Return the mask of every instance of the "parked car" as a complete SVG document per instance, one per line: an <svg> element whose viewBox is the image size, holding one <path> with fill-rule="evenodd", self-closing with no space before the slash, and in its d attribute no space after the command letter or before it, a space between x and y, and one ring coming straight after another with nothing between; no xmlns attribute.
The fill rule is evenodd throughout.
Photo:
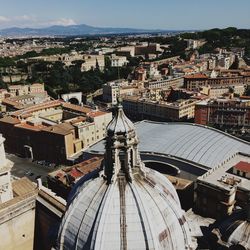
<svg viewBox="0 0 250 250"><path fill-rule="evenodd" d="M38 161L36 162L40 165L44 165L46 163L43 159L42 161Z"/></svg>
<svg viewBox="0 0 250 250"><path fill-rule="evenodd" d="M49 167L51 167L55 168L56 166L56 164L55 163L51 163L50 162Z"/></svg>
<svg viewBox="0 0 250 250"><path fill-rule="evenodd" d="M31 173L31 171L29 170L24 174L26 175L30 175Z"/></svg>

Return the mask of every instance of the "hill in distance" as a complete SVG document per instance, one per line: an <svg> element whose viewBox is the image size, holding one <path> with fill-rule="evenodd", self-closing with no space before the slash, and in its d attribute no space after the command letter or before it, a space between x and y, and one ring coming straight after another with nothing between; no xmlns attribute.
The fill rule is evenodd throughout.
<svg viewBox="0 0 250 250"><path fill-rule="evenodd" d="M16 27L8 28L0 30L0 36L8 37L21 36L74 36L93 35L118 34L141 33L145 33L168 32L173 32L175 31L161 30L149 30L145 29L123 28L108 28L110 27L105 28L95 27L83 24L79 24L81 25L59 26L52 26L45 28L20 28Z"/></svg>

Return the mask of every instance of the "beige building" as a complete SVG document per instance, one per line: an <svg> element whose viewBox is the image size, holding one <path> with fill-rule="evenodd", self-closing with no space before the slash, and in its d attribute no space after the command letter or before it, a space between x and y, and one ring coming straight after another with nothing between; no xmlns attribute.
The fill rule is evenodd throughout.
<svg viewBox="0 0 250 250"><path fill-rule="evenodd" d="M105 64L105 62L104 55L84 55L82 59L84 61L81 66L81 71L89 71L89 70L97 68L97 66L98 66L100 70L104 70Z"/></svg>
<svg viewBox="0 0 250 250"><path fill-rule="evenodd" d="M41 93L45 92L44 85L43 83L34 83L30 85L13 85L9 86L9 93L13 96L18 96L30 94Z"/></svg>
<svg viewBox="0 0 250 250"><path fill-rule="evenodd" d="M146 81L144 84L144 86L145 88L154 89L160 88L164 89L168 89L172 87L174 88L183 86L184 80L184 78L182 77L177 77L175 78L162 79L151 81Z"/></svg>
<svg viewBox="0 0 250 250"><path fill-rule="evenodd" d="M213 99L215 99L219 97L222 97L224 94L229 93L229 87L217 86L212 86L214 87L208 86L209 87L203 86L202 85L200 92L202 94L204 94L208 96ZM245 91L245 87L242 85L237 86L237 85L231 88L233 89L234 94L238 94L239 96L243 95Z"/></svg>
<svg viewBox="0 0 250 250"><path fill-rule="evenodd" d="M90 119L86 120L77 119L72 121L74 127L76 132L76 136L77 140L75 140L74 147L76 152L78 152L90 146L104 138L106 134L106 128L109 122L111 121L112 117L112 113L110 113L99 111L95 111L97 112L92 112L88 113L88 115Z"/></svg>
<svg viewBox="0 0 250 250"><path fill-rule="evenodd" d="M8 93L7 89L0 89L0 103L2 103L2 100L8 97L9 97L9 93Z"/></svg>
<svg viewBox="0 0 250 250"><path fill-rule="evenodd" d="M49 162L62 163L68 163L68 161L73 161L76 156L89 146L104 138L105 136L106 127L112 118L112 113L92 109L88 106L79 106L57 100L55 100L25 108L11 113L11 115L0 119L0 130L4 135L6 139L6 147L8 151L29 158L39 160L45 160Z"/></svg>
<svg viewBox="0 0 250 250"><path fill-rule="evenodd" d="M125 65L127 65L128 61L126 57L124 56L117 56L113 54L113 56L112 54L110 58L111 62L111 67L121 67Z"/></svg>
<svg viewBox="0 0 250 250"><path fill-rule="evenodd" d="M120 89L119 84L114 82L110 83L108 83L103 85L103 101L110 103L112 103L114 105L118 104L117 103L117 98L119 97Z"/></svg>
<svg viewBox="0 0 250 250"><path fill-rule="evenodd" d="M134 57L135 55L135 46L125 46L123 47L119 47L116 51L116 55L127 56L129 56Z"/></svg>
<svg viewBox="0 0 250 250"><path fill-rule="evenodd" d="M30 62L33 63L39 61L44 61L53 63L59 61L63 62L66 66L70 66L75 61L83 61L81 68L82 71L86 71L97 68L96 67L98 63L100 70L103 70L105 66L105 64L104 55L90 55L84 54L84 55L74 52L73 52L69 54L56 55L48 56L43 56L35 57L27 59L29 63Z"/></svg>
<svg viewBox="0 0 250 250"><path fill-rule="evenodd" d="M190 99L188 100L179 100L173 103L170 103L161 101L153 101L136 97L126 97L124 100L124 109L128 115L134 118L139 119L153 119L167 121L183 121L188 120L194 118L195 105L197 102L197 100Z"/></svg>
<svg viewBox="0 0 250 250"><path fill-rule="evenodd" d="M139 94L139 90L140 90L138 82L136 83L138 84L129 83L128 81L122 80L116 80L118 81L110 82L109 82L103 85L103 100L108 103L112 103L111 104L116 106L118 97L122 97L131 96Z"/></svg>

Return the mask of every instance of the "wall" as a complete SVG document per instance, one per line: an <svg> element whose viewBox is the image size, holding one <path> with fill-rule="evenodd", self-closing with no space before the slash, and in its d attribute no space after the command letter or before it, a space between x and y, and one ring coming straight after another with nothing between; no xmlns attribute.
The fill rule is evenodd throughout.
<svg viewBox="0 0 250 250"><path fill-rule="evenodd" d="M0 210L0 232L1 238L0 249L9 250L32 250L33 248L34 233L35 213L35 203L34 198L25 199L20 202L15 204L7 209Z"/></svg>

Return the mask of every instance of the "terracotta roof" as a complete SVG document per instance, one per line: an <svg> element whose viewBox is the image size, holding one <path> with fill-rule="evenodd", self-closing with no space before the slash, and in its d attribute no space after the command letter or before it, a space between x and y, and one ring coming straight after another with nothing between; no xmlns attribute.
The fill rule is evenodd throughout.
<svg viewBox="0 0 250 250"><path fill-rule="evenodd" d="M65 102L61 104L63 105L62 106L67 109L74 110L72 111L77 111L85 114L91 112L92 109L88 106L80 106Z"/></svg>
<svg viewBox="0 0 250 250"><path fill-rule="evenodd" d="M27 108L17 111L13 112L12 115L13 116L17 117L19 116L24 117L28 117L34 112L45 109L47 108L60 106L62 103L63 102L59 100L55 100L53 101L48 101L44 103L40 104L37 104Z"/></svg>
<svg viewBox="0 0 250 250"><path fill-rule="evenodd" d="M79 178L84 176L89 173L100 168L101 167L101 163L103 159L103 157L94 157L90 159L89 159L70 167L64 168L61 169L56 171L49 174L50 176L55 178L66 185L67 183L66 177L67 175L71 176L75 180L79 179Z"/></svg>
<svg viewBox="0 0 250 250"><path fill-rule="evenodd" d="M240 99L249 100L250 100L250 96L240 96Z"/></svg>
<svg viewBox="0 0 250 250"><path fill-rule="evenodd" d="M65 135L72 133L70 132L75 128L69 123L63 123L55 125L49 127L43 128L43 132L44 131L56 134Z"/></svg>
<svg viewBox="0 0 250 250"><path fill-rule="evenodd" d="M19 103L9 98L7 99L2 100L2 104L11 106L17 109L21 109L25 106L21 103Z"/></svg>
<svg viewBox="0 0 250 250"><path fill-rule="evenodd" d="M93 112L89 112L87 115L91 117L95 117L103 115L108 113L109 112L97 111L91 111Z"/></svg>
<svg viewBox="0 0 250 250"><path fill-rule="evenodd" d="M69 122L72 124L75 124L80 122L84 122L88 119L86 117L80 116L78 117L77 117Z"/></svg>
<svg viewBox="0 0 250 250"><path fill-rule="evenodd" d="M23 123L16 125L16 127L30 130L37 131L42 131L40 130L47 127L43 125L33 125L26 123Z"/></svg>
<svg viewBox="0 0 250 250"><path fill-rule="evenodd" d="M250 173L250 163L242 161L241 161L237 163L234 167L238 170L245 172Z"/></svg>
<svg viewBox="0 0 250 250"><path fill-rule="evenodd" d="M20 122L18 119L10 116L7 116L5 117L1 119L0 118L0 122L12 124L19 124Z"/></svg>
<svg viewBox="0 0 250 250"><path fill-rule="evenodd" d="M206 75L198 73L198 74L187 75L183 78L190 79L194 79L198 78L207 79L208 77Z"/></svg>

